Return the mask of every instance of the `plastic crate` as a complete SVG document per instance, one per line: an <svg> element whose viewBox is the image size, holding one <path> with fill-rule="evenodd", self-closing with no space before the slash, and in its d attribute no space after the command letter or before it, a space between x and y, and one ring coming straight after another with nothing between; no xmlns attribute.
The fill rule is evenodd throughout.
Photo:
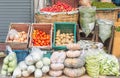
<svg viewBox="0 0 120 78"><path fill-rule="evenodd" d="M10 47L14 50L19 50L20 49L21 50L29 48L28 47L29 36L30 28L30 24L28 23L11 23L9 28L9 32L11 29L14 29L18 31L18 32L25 31L27 34L27 42L11 42L7 41L9 40L9 38L7 34L6 40L6 44L9 45L10 45ZM9 33L8 32L8 34L9 34Z"/></svg>
<svg viewBox="0 0 120 78"><path fill-rule="evenodd" d="M58 29L59 31L60 29L61 33L73 33L74 37L74 43L76 43L76 23L66 22L58 22L54 23L54 32L53 45L52 44L53 49L58 50L62 50L67 49L66 46L56 46L55 41L56 37L56 33Z"/></svg>
<svg viewBox="0 0 120 78"><path fill-rule="evenodd" d="M21 61L25 60L26 56L28 56L29 52L28 50L13 50L14 53L15 51L17 58L17 63L19 63ZM7 53L8 55L8 50Z"/></svg>
<svg viewBox="0 0 120 78"><path fill-rule="evenodd" d="M50 51L46 51L48 52L44 53L43 57L45 57L50 58L52 54L52 52Z"/></svg>
<svg viewBox="0 0 120 78"><path fill-rule="evenodd" d="M30 43L29 41L30 45L29 43L29 48L36 47L40 48L41 49L51 49L52 47L52 36L53 24L51 23L33 23L31 28L30 39ZM34 29L37 29L42 31L45 32L50 35L50 45L48 46L34 46L32 40L32 34Z"/></svg>

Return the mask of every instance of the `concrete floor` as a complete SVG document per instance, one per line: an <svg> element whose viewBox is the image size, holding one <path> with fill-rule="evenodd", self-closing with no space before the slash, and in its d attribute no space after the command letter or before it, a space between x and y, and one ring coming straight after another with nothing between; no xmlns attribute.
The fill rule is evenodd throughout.
<svg viewBox="0 0 120 78"><path fill-rule="evenodd" d="M111 76L102 76L98 78L120 78L120 75L119 77ZM1 70L3 60L3 58L0 58L0 72ZM86 75L78 78L92 78ZM0 78L13 78L11 77L4 77L0 75ZM120 59L118 59L119 61L120 64ZM31 78L35 78L33 77L28 77ZM26 77L25 76L25 78L26 78ZM54 78L55 78L55 77L54 76Z"/></svg>

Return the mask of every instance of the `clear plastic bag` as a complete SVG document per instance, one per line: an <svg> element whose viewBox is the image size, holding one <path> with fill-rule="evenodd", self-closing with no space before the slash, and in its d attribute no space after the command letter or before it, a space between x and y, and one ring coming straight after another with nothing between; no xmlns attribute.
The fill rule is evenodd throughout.
<svg viewBox="0 0 120 78"><path fill-rule="evenodd" d="M33 47L30 54L35 62L36 62L43 58L44 51L41 51L39 48Z"/></svg>
<svg viewBox="0 0 120 78"><path fill-rule="evenodd" d="M111 30L113 23L113 22L109 20L102 19L98 19L100 20L97 20L97 22L99 26L99 36L104 44L105 40L107 40L111 35L112 30L111 32L112 28Z"/></svg>
<svg viewBox="0 0 120 78"><path fill-rule="evenodd" d="M14 30L16 29L11 29L8 34L9 40L15 40L19 39L19 35L18 31Z"/></svg>
<svg viewBox="0 0 120 78"><path fill-rule="evenodd" d="M95 18L96 20L95 16L96 12L96 7L88 7L82 6L79 8L80 14L80 25L83 31L86 35L86 37L90 34L93 29L95 24Z"/></svg>

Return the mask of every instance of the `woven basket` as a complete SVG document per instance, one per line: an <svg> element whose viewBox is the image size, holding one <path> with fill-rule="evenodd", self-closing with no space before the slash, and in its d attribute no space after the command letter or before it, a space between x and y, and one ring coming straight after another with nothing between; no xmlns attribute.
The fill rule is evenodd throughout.
<svg viewBox="0 0 120 78"><path fill-rule="evenodd" d="M14 29L18 31L19 32L24 31L28 34L27 37L27 42L9 42L8 40L8 36L7 34L6 42L9 46L10 44L10 47L14 50L19 50L23 49L21 50L26 49L28 48L29 34L30 28L30 24L26 23L11 23L9 28L9 32L11 29Z"/></svg>
<svg viewBox="0 0 120 78"><path fill-rule="evenodd" d="M104 9L100 10L97 10L96 13L96 18L99 19L105 19L115 21L117 21L118 11L117 9Z"/></svg>
<svg viewBox="0 0 120 78"><path fill-rule="evenodd" d="M36 22L39 23L48 23L61 22L73 22L77 23L78 21L78 13L73 13L75 14L58 14L54 15L46 14L35 14Z"/></svg>
<svg viewBox="0 0 120 78"><path fill-rule="evenodd" d="M51 49L52 47L52 36L53 24L51 23L33 23L31 28L30 39L30 43L29 41L30 45L29 43L29 48L33 47L37 47L41 49ZM34 29L37 29L42 31L45 32L50 35L50 46L34 46L32 42L32 34Z"/></svg>

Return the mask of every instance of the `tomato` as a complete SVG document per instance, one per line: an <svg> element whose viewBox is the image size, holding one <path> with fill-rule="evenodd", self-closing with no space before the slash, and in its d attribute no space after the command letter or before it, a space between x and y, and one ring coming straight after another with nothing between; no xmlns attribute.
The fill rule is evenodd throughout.
<svg viewBox="0 0 120 78"><path fill-rule="evenodd" d="M32 37L32 42L34 46L49 46L50 44L50 35L45 33L45 32L38 30L33 30Z"/></svg>
<svg viewBox="0 0 120 78"><path fill-rule="evenodd" d="M40 10L40 11L53 12L65 12L63 11L67 12L69 11L76 10L74 8L69 5L62 2L59 2L58 0L58 2L50 7L46 7Z"/></svg>

